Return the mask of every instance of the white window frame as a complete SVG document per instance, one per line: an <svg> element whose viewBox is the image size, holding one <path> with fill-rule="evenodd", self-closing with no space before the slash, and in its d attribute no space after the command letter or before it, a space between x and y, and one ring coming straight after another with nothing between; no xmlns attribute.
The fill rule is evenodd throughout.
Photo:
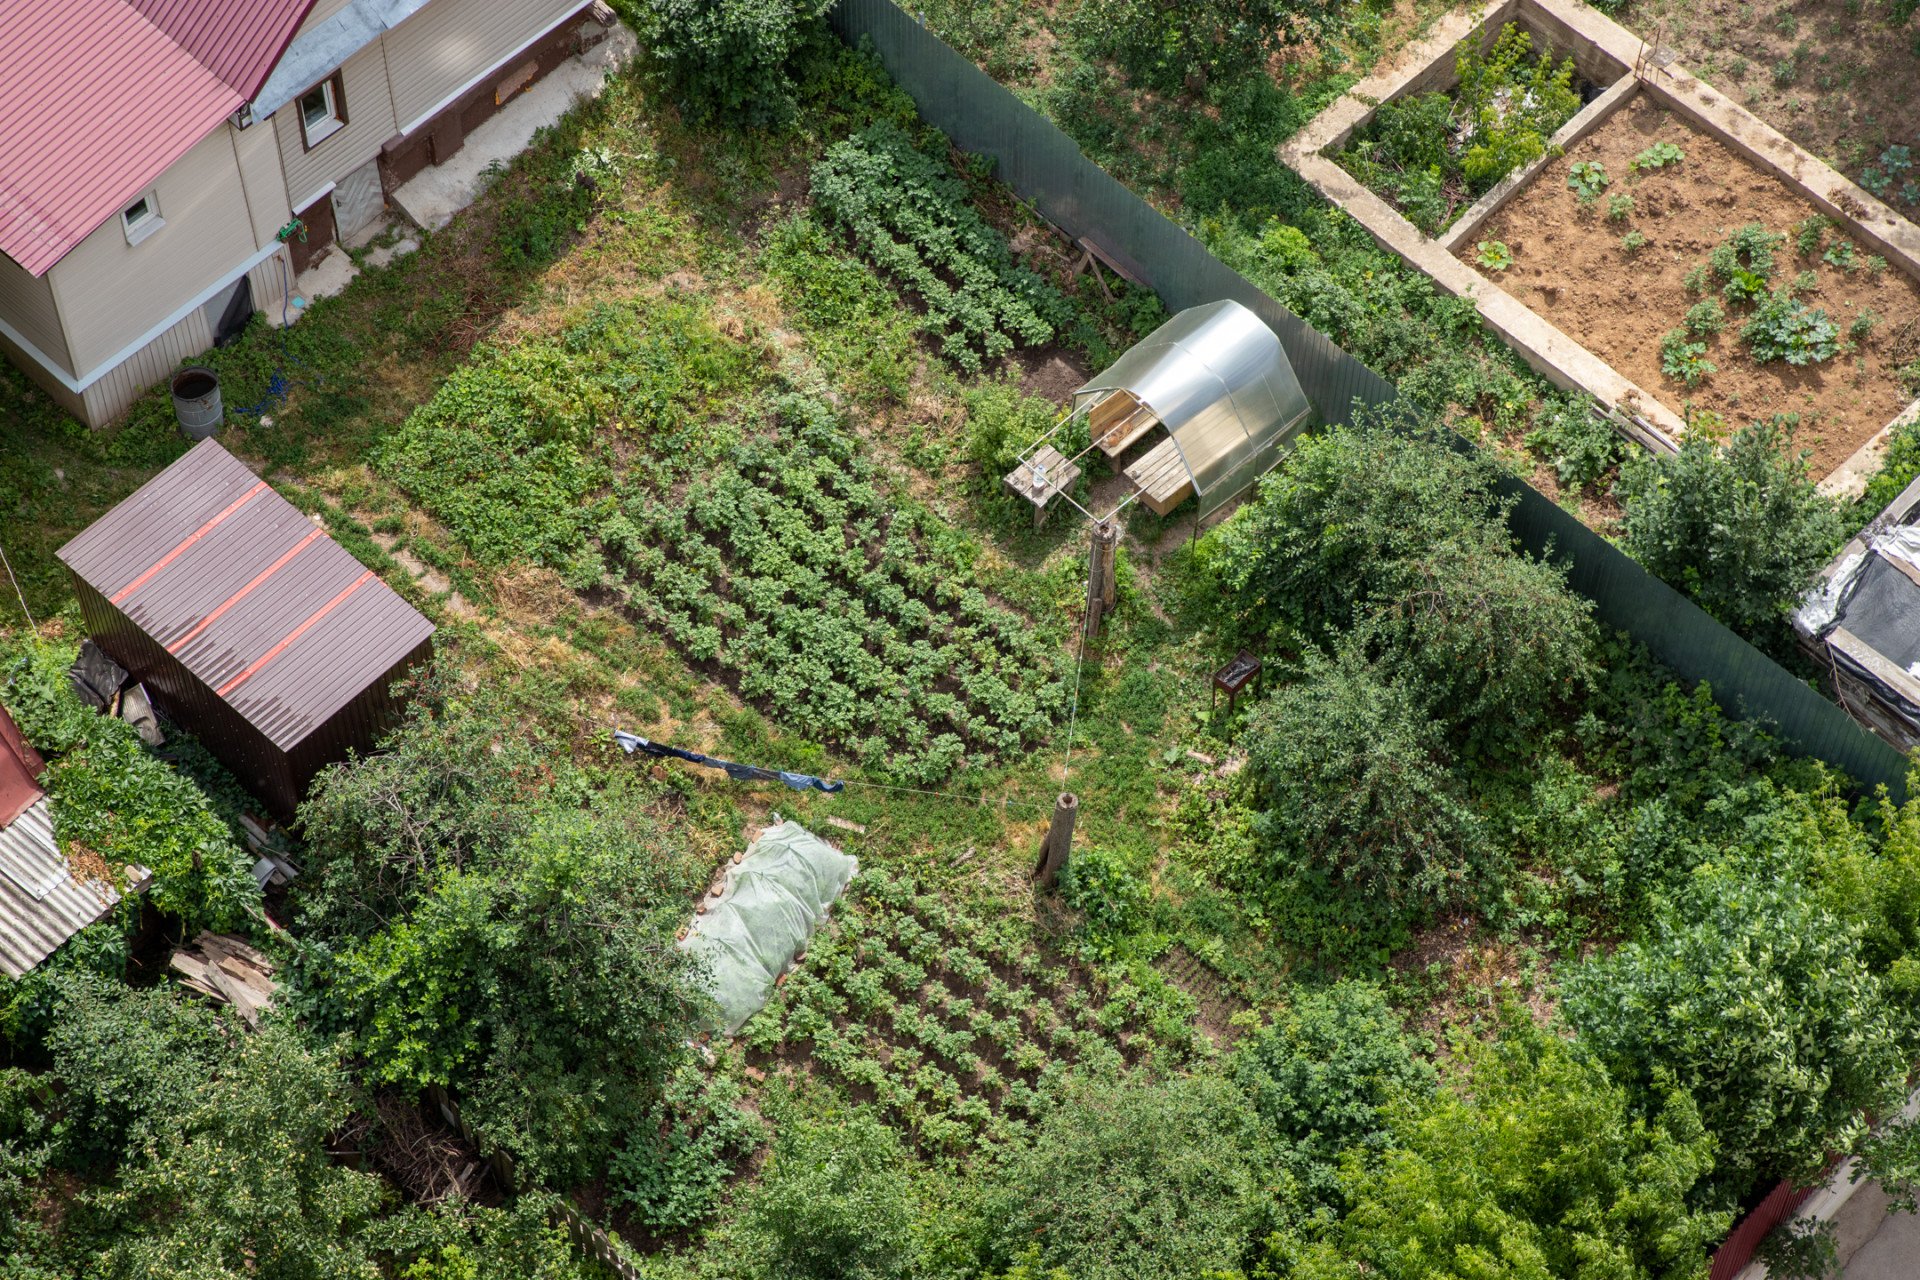
<svg viewBox="0 0 1920 1280"><path fill-rule="evenodd" d="M346 127L348 120L343 98L344 90L341 74L336 71L298 96L294 102L300 126L304 149L310 150ZM324 93L328 115L317 127L309 125L304 102L316 91Z"/></svg>
<svg viewBox="0 0 1920 1280"><path fill-rule="evenodd" d="M127 203L121 212L122 228L129 246L137 246L167 224L161 215L156 190L148 190ZM129 214L140 205L145 205L145 212L137 218L129 218Z"/></svg>

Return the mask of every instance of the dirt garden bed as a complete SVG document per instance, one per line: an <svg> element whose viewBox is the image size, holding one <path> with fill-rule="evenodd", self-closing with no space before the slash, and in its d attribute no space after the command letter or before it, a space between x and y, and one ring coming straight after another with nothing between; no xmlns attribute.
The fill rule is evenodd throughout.
<svg viewBox="0 0 1920 1280"><path fill-rule="evenodd" d="M1731 423L1782 412L1799 415L1798 444L1812 449L1815 476L1828 475L1870 439L1920 393L1920 285L1836 227L1827 229L1810 254L1799 253L1796 230L1820 214L1809 201L1700 128L1643 94L1635 94L1596 130L1542 168L1526 188L1479 227L1474 243L1459 246L1455 257L1520 300L1684 418L1707 409ZM1725 280L1712 274L1689 290L1687 280L1737 228L1757 223L1784 240L1774 252L1773 289L1812 277L1817 282L1793 292L1806 309L1823 313L1836 330L1832 357L1795 366L1782 358L1759 364L1739 331L1756 306L1723 301L1724 328L1689 334L1713 369L1692 386L1663 369L1663 339L1708 299L1722 300ZM1609 182L1586 206L1569 183L1570 170L1589 163L1601 166ZM1679 148L1684 160L1638 171L1632 160L1660 143ZM1478 244L1504 244L1513 264L1499 271L1482 264ZM1622 245L1635 232L1646 239L1637 249Z"/></svg>
<svg viewBox="0 0 1920 1280"><path fill-rule="evenodd" d="M1563 388L1588 393L1620 432L1649 450L1669 451L1688 432L1687 409L1712 408L1732 427L1776 412L1801 414L1800 442L1815 449L1823 490L1858 495L1878 467L1892 428L1920 410L1893 371L1915 360L1916 278L1920 278L1920 228L1680 66L1672 48L1648 43L1589 7L1563 0L1495 0L1439 19L1430 37L1386 70L1354 86L1279 149L1279 158L1365 227L1375 239L1455 296L1472 299L1483 323L1542 375ZM1605 91L1560 128L1543 155L1488 191L1436 239L1428 236L1334 159L1390 104L1452 87L1459 49L1489 43L1508 22L1532 33L1535 48L1573 59L1578 77ZM1802 366L1755 367L1739 334L1755 305L1731 306L1722 332L1689 336L1716 371L1689 389L1662 368L1661 341L1698 301L1681 282L1731 231L1756 220L1777 236L1816 212L1828 218L1859 264L1885 259L1882 275L1800 260L1793 238L1780 248L1768 291L1788 290L1803 307L1823 309L1851 350ZM1690 155L1674 174L1656 181L1624 224L1607 222L1608 196L1634 193L1626 162L1650 143L1638 133L1650 112ZM1611 184L1588 221L1576 219L1567 180L1571 165L1587 155L1612 155ZM1474 258L1480 241L1519 240L1507 247L1528 260L1501 271L1481 271ZM1630 261L1620 239L1636 229L1648 240ZM1852 321L1869 308L1880 318L1870 331L1851 333ZM1550 303L1538 286L1556 283L1562 292ZM1701 291L1720 294L1725 279Z"/></svg>

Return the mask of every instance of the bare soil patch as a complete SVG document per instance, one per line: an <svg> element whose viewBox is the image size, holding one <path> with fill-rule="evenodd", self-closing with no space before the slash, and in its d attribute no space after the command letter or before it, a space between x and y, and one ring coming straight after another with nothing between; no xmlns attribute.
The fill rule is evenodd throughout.
<svg viewBox="0 0 1920 1280"><path fill-rule="evenodd" d="M1676 49L1687 68L1834 168L1857 181L1888 145L1920 146L1920 96L1911 91L1920 80L1920 20L1890 29L1885 6L1850 0L1803 0L1797 3L1752 3L1739 0L1636 0L1621 20L1648 39L1659 28L1663 43ZM1897 183L1889 201L1911 219L1920 207L1899 200Z"/></svg>
<svg viewBox="0 0 1920 1280"><path fill-rule="evenodd" d="M1716 411L1732 423L1788 412L1800 414L1799 446L1812 449L1816 477L1832 470L1911 402L1897 378L1904 328L1920 318L1920 286L1895 267L1871 270L1868 249L1854 242L1855 270L1797 256L1792 236L1795 226L1817 211L1804 199L1689 123L1638 95L1593 133L1544 167L1528 188L1491 219L1475 240L1505 242L1515 264L1497 273L1480 267L1471 244L1458 255L1684 417L1690 409ZM1775 255L1775 287L1811 270L1818 283L1798 296L1838 325L1844 338L1851 323L1869 308L1879 319L1868 337L1818 365L1754 364L1738 330L1751 308L1729 306L1726 329L1703 340L1716 371L1691 390L1661 370L1661 337L1682 324L1686 311L1706 296L1719 297L1720 281L1712 280L1703 294L1689 294L1682 281L1732 230L1754 221L1789 238ZM1599 200L1584 210L1568 185L1569 168L1578 162L1598 162L1613 180ZM1629 167L1633 157L1660 141L1682 149L1685 161L1638 175ZM1608 200L1621 194L1633 197L1633 212L1622 220L1607 217ZM1637 252L1622 248L1622 237L1637 230L1647 241ZM1827 243L1845 238L1835 227Z"/></svg>

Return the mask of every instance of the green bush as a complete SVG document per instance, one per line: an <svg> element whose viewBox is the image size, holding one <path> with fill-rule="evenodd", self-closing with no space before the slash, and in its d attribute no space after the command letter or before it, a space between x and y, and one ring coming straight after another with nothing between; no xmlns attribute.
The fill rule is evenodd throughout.
<svg viewBox="0 0 1920 1280"><path fill-rule="evenodd" d="M1305 1248L1279 1237L1270 1246L1275 1254L1299 1258L1292 1274L1302 1280L1349 1280L1364 1273L1388 1280L1425 1280L1436 1276L1557 1277L1604 1275L1622 1280L1690 1280L1703 1272L1707 1251L1724 1236L1732 1214L1692 1211L1687 1196L1712 1164L1714 1147L1684 1093L1674 1093L1647 1119L1637 1118L1627 1094L1596 1065L1579 1060L1564 1043L1513 1012L1499 1041L1487 1045L1471 1040L1451 1087L1429 1100L1401 1102L1392 1109L1396 1145L1376 1158L1350 1152L1342 1176L1352 1209L1321 1241Z"/></svg>
<svg viewBox="0 0 1920 1280"><path fill-rule="evenodd" d="M1138 1070L1116 1078L1070 1077L1062 1082L1060 1098L1029 1145L1015 1154L984 1194L984 1211L1000 1265L1017 1262L1034 1248L1038 1265L1063 1268L1076 1280L1176 1280L1232 1270L1269 1213L1268 1143L1236 1087L1216 1075L1196 1075L1157 1080Z"/></svg>
<svg viewBox="0 0 1920 1280"><path fill-rule="evenodd" d="M822 18L831 5L820 0L618 0L617 6L682 97L682 102L696 120L716 115L726 122L761 127L785 123L795 111L795 62L809 47L831 40Z"/></svg>
<svg viewBox="0 0 1920 1280"><path fill-rule="evenodd" d="M1096 844L1075 849L1058 877L1062 901L1083 915L1083 928L1096 947L1106 941L1129 934L1142 924L1148 903L1149 890L1115 854Z"/></svg>
<svg viewBox="0 0 1920 1280"><path fill-rule="evenodd" d="M1229 1071L1275 1139L1280 1161L1309 1203L1337 1211L1345 1210L1338 1180L1342 1153L1353 1148L1377 1154L1393 1144L1385 1113L1391 1103L1421 1098L1435 1087L1432 1068L1414 1057L1398 1016L1374 985L1344 980L1324 990L1302 990L1277 1021L1240 1042Z"/></svg>
<svg viewBox="0 0 1920 1280"><path fill-rule="evenodd" d="M967 420L967 453L979 470L980 487L995 494L1003 492L1003 478L1012 472L1022 451L1053 429L1061 410L1044 397L1026 395L1020 391L1017 377L1011 373L1003 378L986 380L964 392ZM1088 447L1090 432L1084 415L1054 441L1064 457L1071 458Z"/></svg>
<svg viewBox="0 0 1920 1280"><path fill-rule="evenodd" d="M739 1105L739 1087L723 1077L711 1078L690 1062L680 1067L664 1094L652 1125L643 1126L614 1157L609 1172L615 1200L632 1204L634 1219L656 1233L690 1228L713 1213L739 1158L759 1147L765 1135L755 1115Z"/></svg>
<svg viewBox="0 0 1920 1280"><path fill-rule="evenodd" d="M225 931L243 927L250 908L257 908L261 892L249 873L251 862L203 791L144 744L130 724L92 711L73 691L66 672L78 646L27 639L17 647L0 645L0 695L27 740L49 761L42 783L49 797L57 838L96 851L116 874L130 863L147 867L154 875L142 899L178 919L183 929Z"/></svg>
<svg viewBox="0 0 1920 1280"><path fill-rule="evenodd" d="M1563 569L1518 553L1503 518L1512 500L1499 496L1499 473L1484 455L1456 450L1436 435L1390 429L1383 420L1366 417L1354 427L1329 430L1301 443L1283 469L1262 484L1258 497L1202 543L1201 557L1234 596L1235 626L1259 642L1281 625L1331 647L1334 638L1356 629L1370 656L1423 707L1484 745L1502 742L1544 714L1548 700L1570 694L1585 673L1589 606L1566 590Z"/></svg>
<svg viewBox="0 0 1920 1280"><path fill-rule="evenodd" d="M1263 849L1262 863L1233 876L1268 905L1318 933L1303 940L1332 949L1374 945L1435 908L1471 900L1491 871L1491 850L1481 824L1443 766L1439 727L1405 685L1390 682L1349 647L1330 660L1310 650L1299 675L1258 707L1243 735L1261 818L1255 826ZM1338 905L1330 918L1310 925L1300 913L1329 902Z"/></svg>
<svg viewBox="0 0 1920 1280"><path fill-rule="evenodd" d="M1847 1150L1864 1130L1864 1114L1898 1103L1914 1051L1913 1011L1889 1004L1885 986L1864 964L1860 925L1830 911L1805 883L1804 862L1787 854L1757 854L1702 866L1655 920L1646 938L1569 969L1563 976L1564 1008L1584 1044L1635 1097L1648 1104L1674 1084L1688 1091L1717 1143L1714 1181L1726 1204L1780 1177L1811 1177L1832 1150Z"/></svg>
<svg viewBox="0 0 1920 1280"><path fill-rule="evenodd" d="M1791 419L1776 418L1738 431L1724 447L1697 433L1686 438L1676 456L1632 456L1623 466L1618 490L1626 510L1625 550L1647 569L1691 598L1719 621L1779 654L1789 647L1784 620L1837 547L1843 527L1833 501L1819 494L1808 473L1805 453L1788 453Z"/></svg>
<svg viewBox="0 0 1920 1280"><path fill-rule="evenodd" d="M888 1280L913 1274L912 1230L918 1205L897 1137L868 1110L859 1109L822 1120L777 1116L778 1131L760 1182L746 1199L736 1229L744 1247L743 1270L760 1280Z"/></svg>

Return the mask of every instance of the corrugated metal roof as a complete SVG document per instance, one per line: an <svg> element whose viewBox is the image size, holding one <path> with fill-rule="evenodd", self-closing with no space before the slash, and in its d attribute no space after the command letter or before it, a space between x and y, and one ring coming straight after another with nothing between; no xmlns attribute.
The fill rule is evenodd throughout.
<svg viewBox="0 0 1920 1280"><path fill-rule="evenodd" d="M78 880L57 845L48 801L43 796L0 832L0 968L17 980L69 938L104 915L120 900L118 891L106 883ZM144 867L127 867L128 887L138 890L152 878Z"/></svg>
<svg viewBox="0 0 1920 1280"><path fill-rule="evenodd" d="M8 824L43 794L36 780L44 770L44 762L26 741L4 706L0 706L0 827Z"/></svg>
<svg viewBox="0 0 1920 1280"><path fill-rule="evenodd" d="M431 623L212 439L202 442L58 551L67 565L282 750L288 750L407 656L435 630Z"/></svg>
<svg viewBox="0 0 1920 1280"><path fill-rule="evenodd" d="M77 5L68 0L0 0L0 250L38 277L109 217L113 217L262 85L313 0L109 0Z"/></svg>
<svg viewBox="0 0 1920 1280"><path fill-rule="evenodd" d="M259 89L290 42L314 0L126 0L132 6L229 87L250 100Z"/></svg>

